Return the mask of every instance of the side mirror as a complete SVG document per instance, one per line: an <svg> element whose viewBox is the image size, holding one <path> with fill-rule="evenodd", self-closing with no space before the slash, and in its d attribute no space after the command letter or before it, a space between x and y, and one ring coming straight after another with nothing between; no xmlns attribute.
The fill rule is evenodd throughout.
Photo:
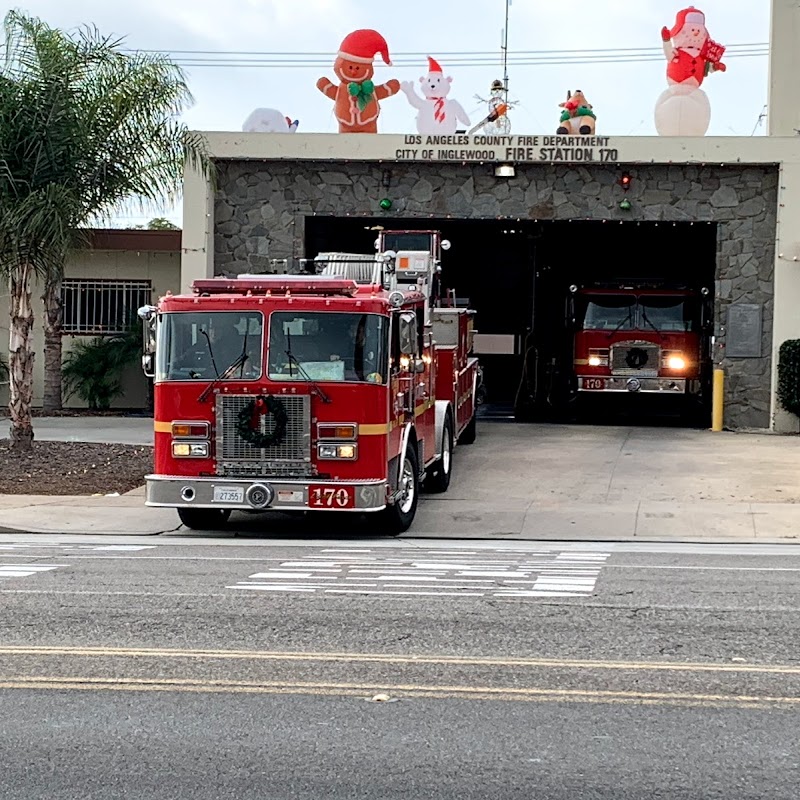
<svg viewBox="0 0 800 800"><path fill-rule="evenodd" d="M157 314L157 308L153 306L142 306L137 313L142 322L143 344L142 369L147 377L154 377L155 371L156 336Z"/></svg>
<svg viewBox="0 0 800 800"><path fill-rule="evenodd" d="M399 342L400 352L404 355L411 356L415 356L418 350L417 333L417 324L416 315L412 313L404 313L399 315Z"/></svg>

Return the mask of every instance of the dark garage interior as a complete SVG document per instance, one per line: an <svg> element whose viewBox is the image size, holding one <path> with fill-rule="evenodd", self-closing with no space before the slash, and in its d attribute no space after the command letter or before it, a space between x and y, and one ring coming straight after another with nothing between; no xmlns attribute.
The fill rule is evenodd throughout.
<svg viewBox="0 0 800 800"><path fill-rule="evenodd" d="M454 290L460 302L475 308L477 333L509 336L510 354L478 353L485 372L487 410L498 416L515 414L525 419L563 419L569 416L569 380L573 358L570 328L566 314L570 285L646 283L658 287L708 288L713 294L717 246L717 225L704 222L535 221L524 220L339 217L317 215L306 219L305 244L306 257L332 251L373 254L377 225L389 230L439 229L452 246L442 256L442 277L445 288Z"/></svg>

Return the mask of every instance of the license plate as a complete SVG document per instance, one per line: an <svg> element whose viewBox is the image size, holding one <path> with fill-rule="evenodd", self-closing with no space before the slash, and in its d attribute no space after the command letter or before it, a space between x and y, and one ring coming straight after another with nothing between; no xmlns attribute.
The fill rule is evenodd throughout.
<svg viewBox="0 0 800 800"><path fill-rule="evenodd" d="M353 487L309 486L309 506L313 508L344 509L355 507L355 495Z"/></svg>
<svg viewBox="0 0 800 800"><path fill-rule="evenodd" d="M213 502L218 503L242 503L244 500L244 487L237 487L215 486L213 492Z"/></svg>
<svg viewBox="0 0 800 800"><path fill-rule="evenodd" d="M583 378L583 388L587 390L604 390L605 386L605 380L601 378Z"/></svg>

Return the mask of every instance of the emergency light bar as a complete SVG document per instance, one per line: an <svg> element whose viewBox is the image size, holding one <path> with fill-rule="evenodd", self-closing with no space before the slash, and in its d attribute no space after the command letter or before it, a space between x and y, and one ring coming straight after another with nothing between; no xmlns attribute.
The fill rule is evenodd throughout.
<svg viewBox="0 0 800 800"><path fill-rule="evenodd" d="M295 293L299 294L353 296L357 293L358 287L355 281L332 276L259 275L243 275L237 278L218 278L197 280L192 283L192 292L201 295L235 294L244 295L249 294L256 295Z"/></svg>

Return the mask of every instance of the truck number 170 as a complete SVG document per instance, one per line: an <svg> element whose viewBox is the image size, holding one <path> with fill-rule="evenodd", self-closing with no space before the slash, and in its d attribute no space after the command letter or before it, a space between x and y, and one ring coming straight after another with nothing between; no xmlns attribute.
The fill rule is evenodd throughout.
<svg viewBox="0 0 800 800"><path fill-rule="evenodd" d="M349 487L310 487L309 492L309 506L317 508L348 508L354 505L353 489Z"/></svg>

